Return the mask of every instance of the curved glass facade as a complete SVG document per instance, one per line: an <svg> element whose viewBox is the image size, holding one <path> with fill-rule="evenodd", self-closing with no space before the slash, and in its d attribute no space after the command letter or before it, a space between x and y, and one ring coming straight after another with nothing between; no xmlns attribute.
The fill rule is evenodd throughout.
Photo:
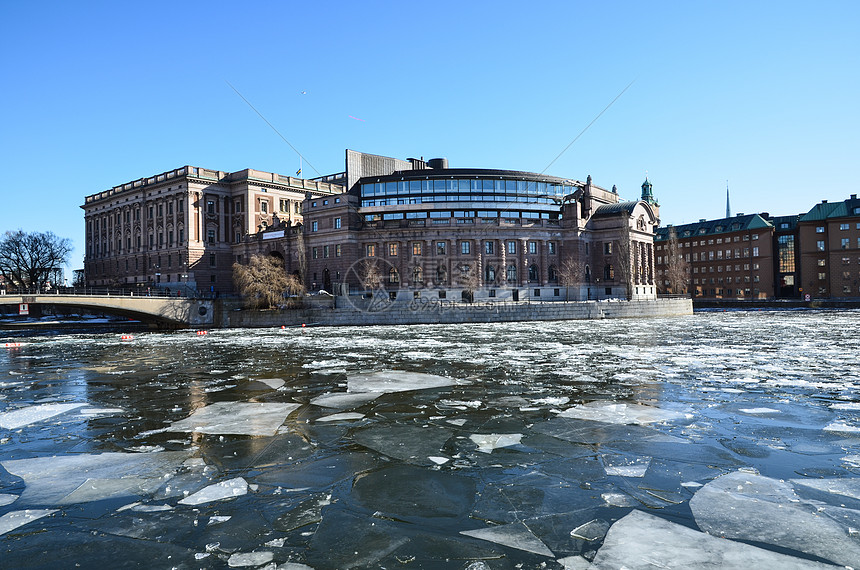
<svg viewBox="0 0 860 570"><path fill-rule="evenodd" d="M361 207L367 207L446 202L515 202L525 204L552 204L559 203L562 197L577 190L576 186L546 182L499 178L492 179L472 178L417 179L386 182L362 183L360 189Z"/></svg>

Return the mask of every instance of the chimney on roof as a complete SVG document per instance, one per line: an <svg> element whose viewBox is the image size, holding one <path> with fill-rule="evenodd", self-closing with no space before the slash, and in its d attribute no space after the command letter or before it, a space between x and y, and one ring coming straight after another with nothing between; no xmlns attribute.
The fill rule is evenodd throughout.
<svg viewBox="0 0 860 570"><path fill-rule="evenodd" d="M706 222L706 219L703 218L699 220L699 223L703 223Z"/></svg>
<svg viewBox="0 0 860 570"><path fill-rule="evenodd" d="M823 204L827 204L828 201L826 200L822 200L821 204L822 203Z"/></svg>
<svg viewBox="0 0 860 570"><path fill-rule="evenodd" d="M746 214L740 212L736 214L736 217L742 217Z"/></svg>
<svg viewBox="0 0 860 570"><path fill-rule="evenodd" d="M857 194L851 194L850 199L857 199Z"/></svg>
<svg viewBox="0 0 860 570"><path fill-rule="evenodd" d="M765 220L770 219L770 217L769 212L761 212L760 215L760 217L764 218Z"/></svg>

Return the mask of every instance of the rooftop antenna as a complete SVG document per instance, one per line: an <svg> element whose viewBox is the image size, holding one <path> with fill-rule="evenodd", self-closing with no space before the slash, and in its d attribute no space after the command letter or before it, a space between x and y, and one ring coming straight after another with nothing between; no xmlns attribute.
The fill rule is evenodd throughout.
<svg viewBox="0 0 860 570"><path fill-rule="evenodd" d="M728 179L726 182L726 218L730 218L731 217L731 213L729 196L729 192Z"/></svg>
<svg viewBox="0 0 860 570"><path fill-rule="evenodd" d="M302 171L303 163L307 163L309 167L317 173L317 175L321 175L319 171L314 167L303 157L302 153L285 138L250 102L228 81L225 79L226 84L260 117L300 158L300 167L295 175L300 176Z"/></svg>

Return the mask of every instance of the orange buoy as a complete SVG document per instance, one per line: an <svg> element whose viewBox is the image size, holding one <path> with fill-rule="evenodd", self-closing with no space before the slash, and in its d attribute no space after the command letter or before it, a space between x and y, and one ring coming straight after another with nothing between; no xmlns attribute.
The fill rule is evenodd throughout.
<svg viewBox="0 0 860 570"><path fill-rule="evenodd" d="M8 342L4 344L5 348L18 348L24 346L24 343L16 342Z"/></svg>
<svg viewBox="0 0 860 570"><path fill-rule="evenodd" d="M127 341L129 340L133 340L134 338L134 336L129 334L123 334L125 335L121 335L121 340Z"/></svg>
<svg viewBox="0 0 860 570"><path fill-rule="evenodd" d="M207 334L208 334L208 332L204 330L198 330L196 334L199 336L203 336Z"/></svg>

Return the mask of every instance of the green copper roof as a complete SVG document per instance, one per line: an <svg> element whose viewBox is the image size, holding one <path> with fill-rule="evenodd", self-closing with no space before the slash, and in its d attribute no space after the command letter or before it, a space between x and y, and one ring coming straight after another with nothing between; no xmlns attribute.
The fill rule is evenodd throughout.
<svg viewBox="0 0 860 570"><path fill-rule="evenodd" d="M690 238L697 236L721 234L742 231L760 229L772 229L773 225L758 214L745 215L705 221L677 226L670 226L658 228L655 233L655 241L668 240L669 230L673 227L679 239Z"/></svg>
<svg viewBox="0 0 860 570"><path fill-rule="evenodd" d="M800 222L806 222L821 221L832 218L860 216L860 200L854 195L850 199L839 202L824 202L817 204L806 214L800 218Z"/></svg>

